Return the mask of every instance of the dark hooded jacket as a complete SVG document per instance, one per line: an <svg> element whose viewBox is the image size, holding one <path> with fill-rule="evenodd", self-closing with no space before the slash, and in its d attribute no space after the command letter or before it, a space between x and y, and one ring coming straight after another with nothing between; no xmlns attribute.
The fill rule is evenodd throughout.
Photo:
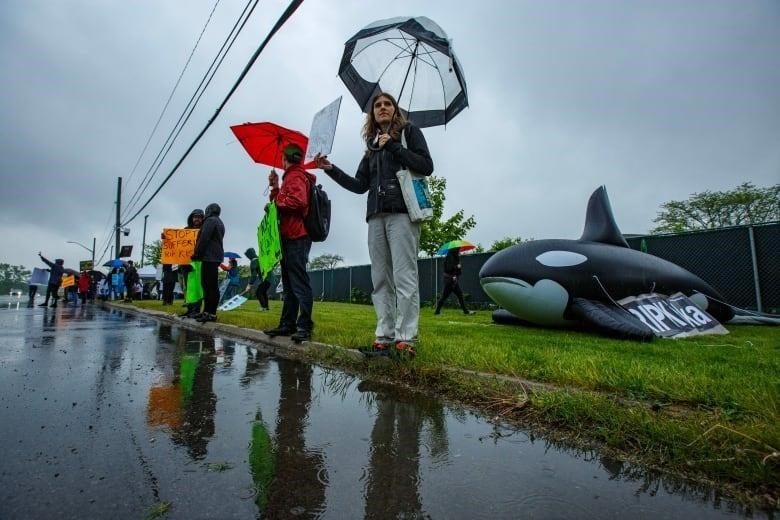
<svg viewBox="0 0 780 520"><path fill-rule="evenodd" d="M407 168L421 175L428 176L433 173L433 163L424 137L420 129L408 122L403 131L408 147L403 147L400 139L391 139L381 150L371 151L372 143L367 143L368 150L359 164L355 177L351 177L335 165L326 173L345 189L360 194L368 192L366 220L379 213L408 213L396 175L397 170Z"/></svg>
<svg viewBox="0 0 780 520"><path fill-rule="evenodd" d="M260 273L259 260L257 255L255 249L250 247L245 252L245 256L249 259L250 263L250 276L249 285L253 286L260 281Z"/></svg>
<svg viewBox="0 0 780 520"><path fill-rule="evenodd" d="M64 271L64 259L56 259L54 263L44 257L40 256L41 260L45 263L50 267L50 273L48 283L50 285L60 285L61 281Z"/></svg>
<svg viewBox="0 0 780 520"><path fill-rule="evenodd" d="M214 262L221 263L224 258L223 240L225 232L224 225L220 218L221 209L219 205L215 203L211 203L205 209L205 218L201 227L196 243L192 259L204 262Z"/></svg>

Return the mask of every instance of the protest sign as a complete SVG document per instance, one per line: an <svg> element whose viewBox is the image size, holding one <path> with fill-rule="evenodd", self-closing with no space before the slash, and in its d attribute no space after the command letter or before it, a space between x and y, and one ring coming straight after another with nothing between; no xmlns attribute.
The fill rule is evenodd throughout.
<svg viewBox="0 0 780 520"><path fill-rule="evenodd" d="M62 288L66 288L75 285L75 276L73 275L67 275L62 277L61 282L61 286Z"/></svg>
<svg viewBox="0 0 780 520"><path fill-rule="evenodd" d="M257 230L258 248L258 260L260 268L261 279L265 279L272 271L277 263L281 260L281 240L276 203L271 203L266 206L266 212L258 226Z"/></svg>
<svg viewBox="0 0 780 520"><path fill-rule="evenodd" d="M164 228L162 235L162 245L161 264L190 264L198 234L199 229L176 228Z"/></svg>
<svg viewBox="0 0 780 520"><path fill-rule="evenodd" d="M703 334L726 334L729 332L718 321L706 312L698 307L687 297L681 293L676 293L670 296L654 293L628 297L617 302L653 331L657 337L677 338Z"/></svg>
<svg viewBox="0 0 780 520"><path fill-rule="evenodd" d="M39 268L35 267L32 272L28 284L31 285L47 285L48 283L49 273L44 269Z"/></svg>
<svg viewBox="0 0 780 520"><path fill-rule="evenodd" d="M327 155L331 152L336 129L336 126L342 97L340 97L316 113L313 119L304 162L309 162L319 153L323 155Z"/></svg>
<svg viewBox="0 0 780 520"><path fill-rule="evenodd" d="M92 260L81 260L83 261L79 261L79 271L81 272L91 270L93 269L93 264Z"/></svg>
<svg viewBox="0 0 780 520"><path fill-rule="evenodd" d="M120 252L117 258L128 258L132 255L132 251L133 247L132 245L122 245L120 251Z"/></svg>

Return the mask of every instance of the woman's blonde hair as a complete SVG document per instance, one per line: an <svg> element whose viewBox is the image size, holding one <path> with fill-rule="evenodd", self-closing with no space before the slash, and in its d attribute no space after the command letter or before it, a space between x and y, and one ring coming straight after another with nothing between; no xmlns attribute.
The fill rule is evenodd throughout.
<svg viewBox="0 0 780 520"><path fill-rule="evenodd" d="M364 140L368 141L374 137L380 129L374 119L373 112L373 106L380 97L384 97L391 101L394 108L394 113L388 133L393 139L400 139L402 129L406 126L407 122L406 118L400 109L396 100L393 96L387 93L380 93L373 97L362 129L362 135Z"/></svg>

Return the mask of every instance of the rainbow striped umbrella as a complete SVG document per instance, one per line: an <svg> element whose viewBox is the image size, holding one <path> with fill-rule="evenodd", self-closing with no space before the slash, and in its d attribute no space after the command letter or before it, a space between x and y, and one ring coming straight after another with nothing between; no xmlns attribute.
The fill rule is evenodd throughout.
<svg viewBox="0 0 780 520"><path fill-rule="evenodd" d="M463 240L453 240L444 244L438 249L437 254L441 255L445 255L450 250L456 249L460 252L463 252L475 249L477 247L470 242Z"/></svg>

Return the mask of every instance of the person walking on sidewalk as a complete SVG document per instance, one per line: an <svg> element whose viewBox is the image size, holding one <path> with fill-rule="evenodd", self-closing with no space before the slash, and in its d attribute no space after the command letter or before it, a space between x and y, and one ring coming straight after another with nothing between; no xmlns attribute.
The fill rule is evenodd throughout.
<svg viewBox="0 0 780 520"><path fill-rule="evenodd" d="M42 261L49 266L50 272L45 300L42 304L38 305L45 308L48 304L50 297L53 299L52 308L57 308L58 292L64 271L64 259L57 259L53 262L43 257L39 250L39 256Z"/></svg>
<svg viewBox="0 0 780 520"><path fill-rule="evenodd" d="M439 315L442 307L451 294L455 294L465 315L472 315L476 313L468 309L466 306L461 288L458 281L462 273L462 268L458 249L452 249L447 252L444 264L444 273L443 277L444 285L442 295L437 304L436 309L434 314Z"/></svg>
<svg viewBox="0 0 780 520"><path fill-rule="evenodd" d="M280 263L282 282L285 294L282 312L278 327L264 331L269 336L288 336L297 343L311 339L314 324L312 320L313 297L310 279L306 268L312 243L304 227L304 217L309 210L311 185L316 183L316 177L302 168L301 164L304 154L303 150L296 145L290 144L284 148L283 155L284 172L282 178L283 184L279 187L279 177L273 169L269 176L269 183L271 187L270 200L275 202L279 213L282 256Z"/></svg>

